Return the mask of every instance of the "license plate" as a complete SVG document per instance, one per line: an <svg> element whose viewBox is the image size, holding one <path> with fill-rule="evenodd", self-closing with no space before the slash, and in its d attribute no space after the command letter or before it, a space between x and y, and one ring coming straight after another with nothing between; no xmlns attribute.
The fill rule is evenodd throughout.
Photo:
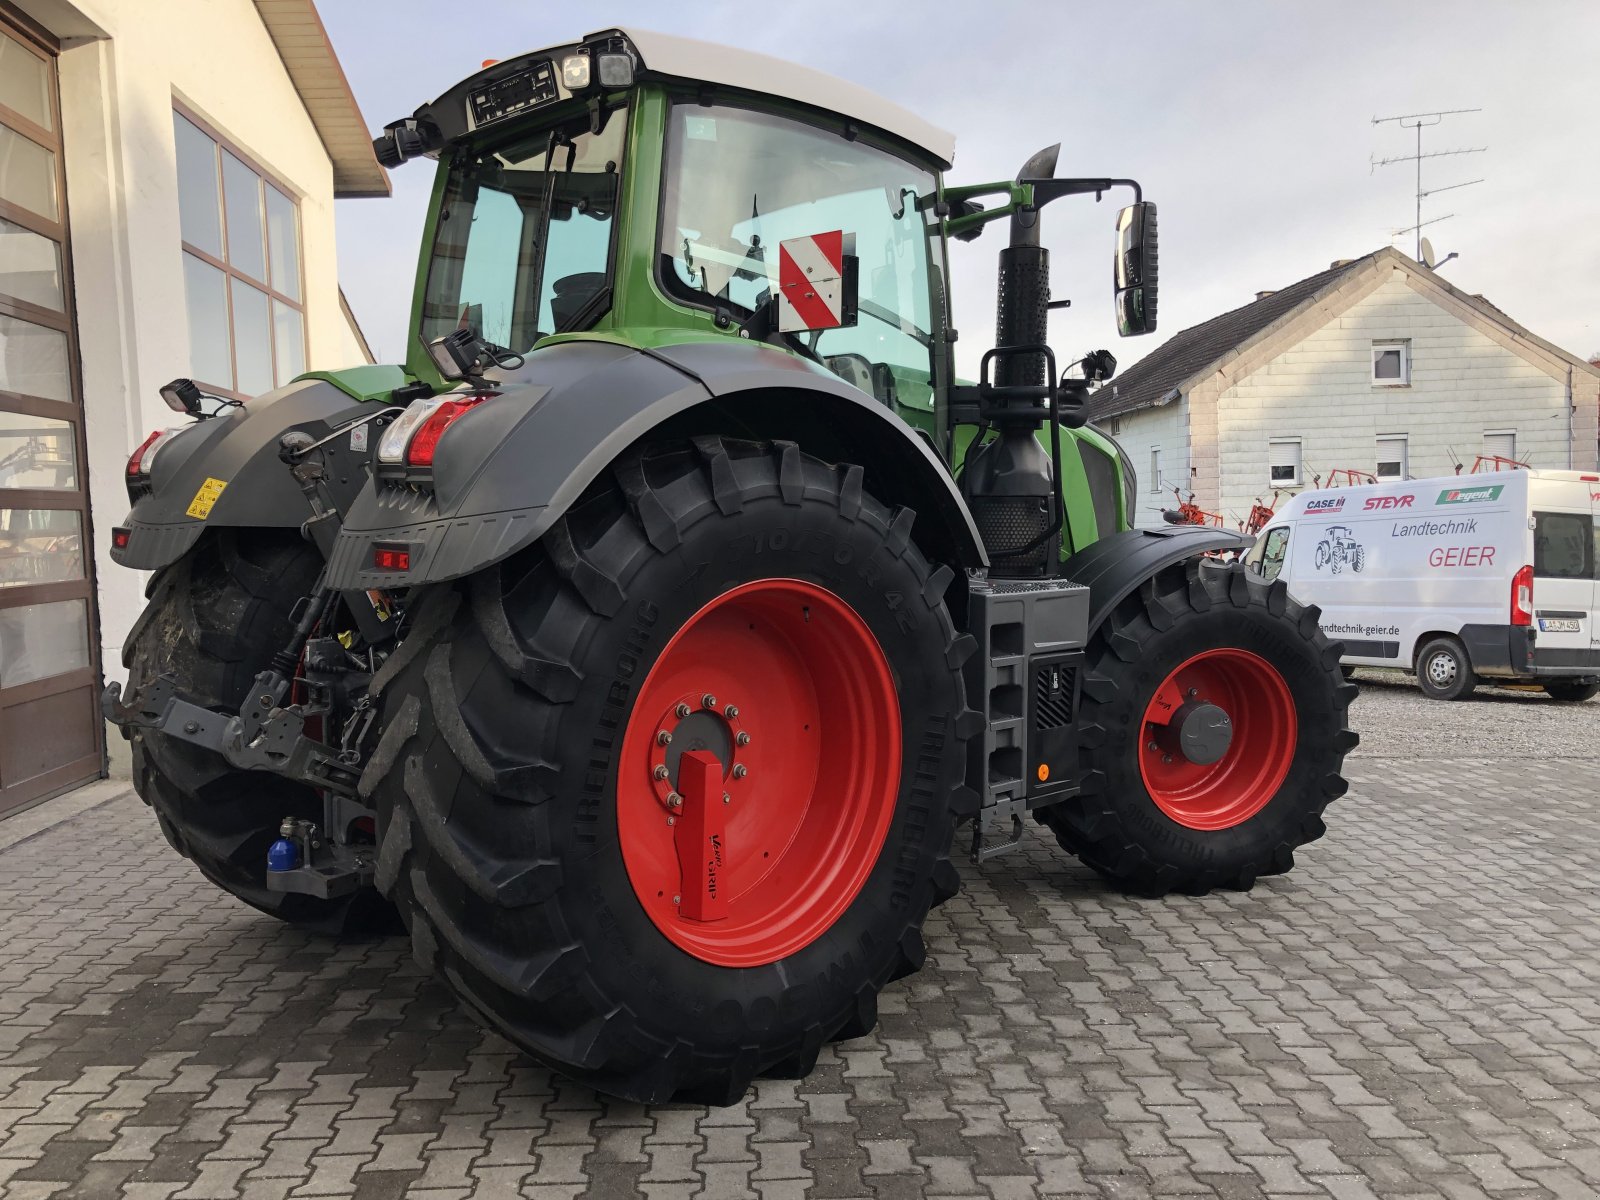
<svg viewBox="0 0 1600 1200"><path fill-rule="evenodd" d="M1581 623L1580 619L1562 618L1539 618L1539 628L1541 632L1577 633L1581 631Z"/></svg>

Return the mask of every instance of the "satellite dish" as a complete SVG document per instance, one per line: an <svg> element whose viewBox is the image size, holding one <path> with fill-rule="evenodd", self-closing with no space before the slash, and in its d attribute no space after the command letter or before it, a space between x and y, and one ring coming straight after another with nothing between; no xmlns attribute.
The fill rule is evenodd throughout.
<svg viewBox="0 0 1600 1200"><path fill-rule="evenodd" d="M1422 264L1432 269L1436 264L1435 253L1428 237L1422 237L1420 241L1420 251Z"/></svg>

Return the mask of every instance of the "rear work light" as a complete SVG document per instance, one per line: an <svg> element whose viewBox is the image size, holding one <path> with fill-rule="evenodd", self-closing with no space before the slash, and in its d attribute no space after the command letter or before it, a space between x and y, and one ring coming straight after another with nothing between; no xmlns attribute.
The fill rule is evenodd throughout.
<svg viewBox="0 0 1600 1200"><path fill-rule="evenodd" d="M1533 623L1534 606L1533 601L1534 567L1526 565L1517 571L1512 582L1510 602L1510 622L1512 626L1531 627Z"/></svg>

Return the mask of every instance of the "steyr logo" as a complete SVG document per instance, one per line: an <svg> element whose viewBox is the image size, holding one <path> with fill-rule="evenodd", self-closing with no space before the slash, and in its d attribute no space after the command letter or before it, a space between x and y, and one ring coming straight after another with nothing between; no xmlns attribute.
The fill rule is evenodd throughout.
<svg viewBox="0 0 1600 1200"><path fill-rule="evenodd" d="M1495 501L1501 495L1504 485L1495 484L1472 488L1455 488L1442 490L1438 497L1437 504L1445 504L1483 502Z"/></svg>
<svg viewBox="0 0 1600 1200"><path fill-rule="evenodd" d="M1415 497L1412 493L1399 496L1376 496L1368 498L1364 505L1364 510L1391 510L1406 509L1412 507Z"/></svg>
<svg viewBox="0 0 1600 1200"><path fill-rule="evenodd" d="M1309 500L1306 506L1306 512L1335 512L1343 509L1345 502L1345 496Z"/></svg>

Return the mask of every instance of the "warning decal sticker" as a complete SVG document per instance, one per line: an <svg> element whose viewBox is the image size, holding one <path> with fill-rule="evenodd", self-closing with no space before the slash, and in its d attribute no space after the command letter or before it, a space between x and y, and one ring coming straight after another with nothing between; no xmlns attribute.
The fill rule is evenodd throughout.
<svg viewBox="0 0 1600 1200"><path fill-rule="evenodd" d="M206 519L220 496L227 485L226 481L208 477L199 488L186 511L188 516L202 520Z"/></svg>

